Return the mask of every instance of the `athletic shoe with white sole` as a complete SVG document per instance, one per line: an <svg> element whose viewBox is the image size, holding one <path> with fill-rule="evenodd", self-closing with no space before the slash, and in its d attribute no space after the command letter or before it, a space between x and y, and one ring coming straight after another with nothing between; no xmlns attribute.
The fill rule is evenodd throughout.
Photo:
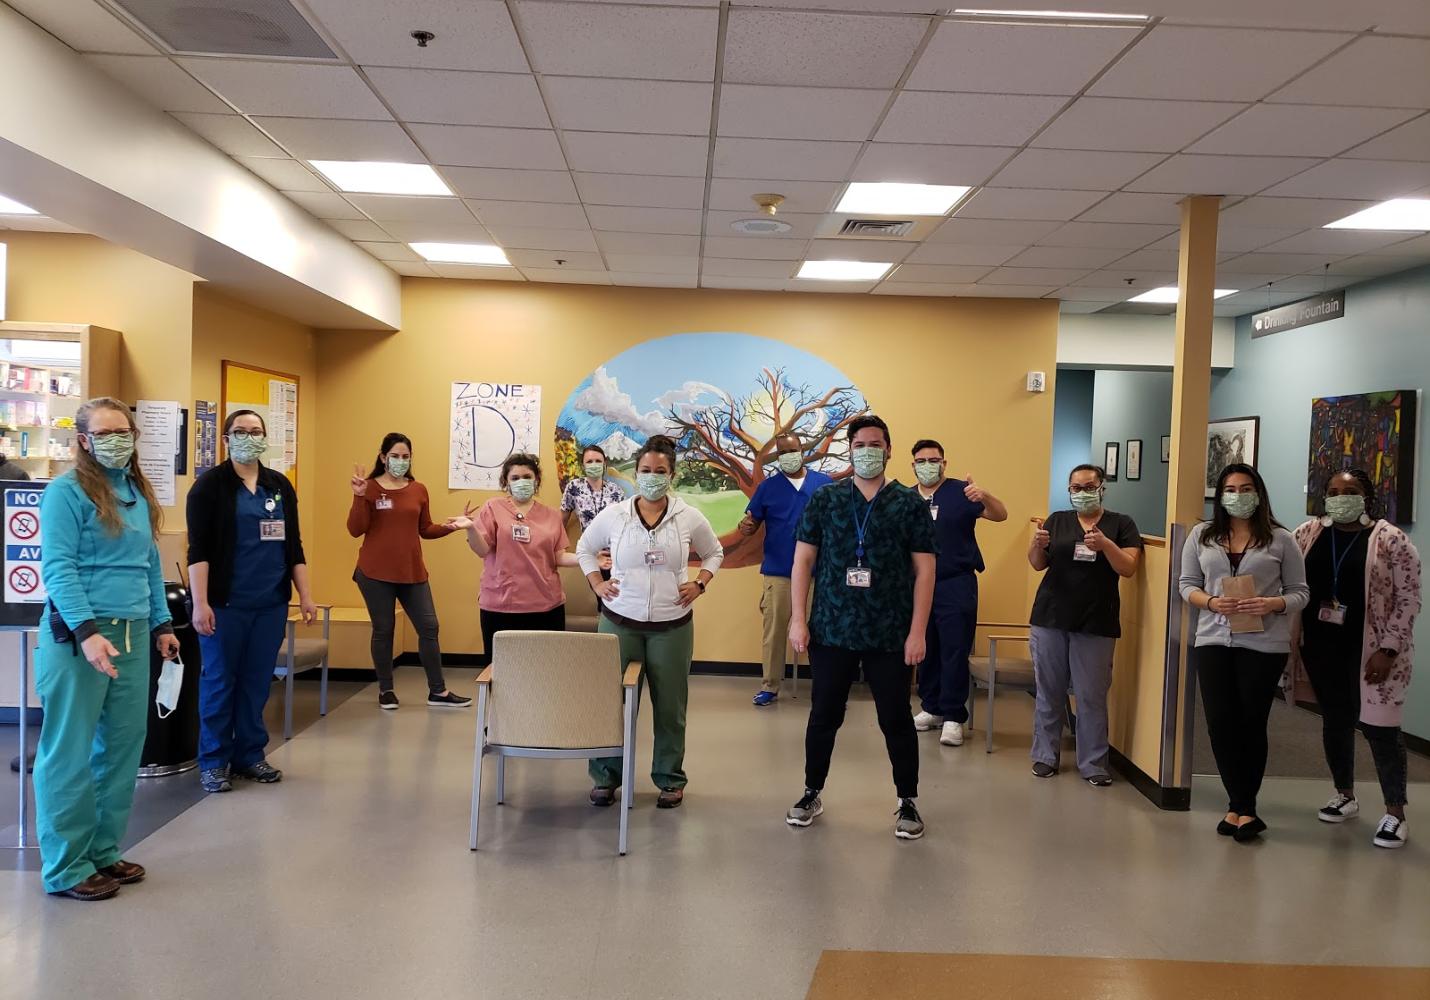
<svg viewBox="0 0 1430 1000"><path fill-rule="evenodd" d="M1358 801L1353 797L1338 792L1317 812L1318 820L1329 823L1342 823L1358 815L1360 811Z"/></svg>
<svg viewBox="0 0 1430 1000"><path fill-rule="evenodd" d="M1390 814L1385 814L1380 822L1373 840L1374 846L1390 849L1398 849L1404 847L1408 839L1408 823Z"/></svg>
<svg viewBox="0 0 1430 1000"><path fill-rule="evenodd" d="M429 694L427 701L428 707L463 708L468 708L472 703L472 699L458 695L453 692L449 691L444 694Z"/></svg>
<svg viewBox="0 0 1430 1000"><path fill-rule="evenodd" d="M925 827L912 799L900 799L895 828L895 836L900 839L909 840L920 839L924 834Z"/></svg>
<svg viewBox="0 0 1430 1000"><path fill-rule="evenodd" d="M925 711L921 711L914 716L914 723L916 731L925 732L944 725L944 718Z"/></svg>
<svg viewBox="0 0 1430 1000"><path fill-rule="evenodd" d="M378 702L379 708L383 710L397 710L399 707L399 701L394 691L380 691Z"/></svg>
<svg viewBox="0 0 1430 1000"><path fill-rule="evenodd" d="M961 723L953 721L947 721L943 723L939 742L946 746L961 746L964 742L964 729Z"/></svg>
<svg viewBox="0 0 1430 1000"><path fill-rule="evenodd" d="M796 827L809 827L816 818L822 815L823 809L820 793L816 790L806 789L802 798L788 810L786 820L787 824Z"/></svg>

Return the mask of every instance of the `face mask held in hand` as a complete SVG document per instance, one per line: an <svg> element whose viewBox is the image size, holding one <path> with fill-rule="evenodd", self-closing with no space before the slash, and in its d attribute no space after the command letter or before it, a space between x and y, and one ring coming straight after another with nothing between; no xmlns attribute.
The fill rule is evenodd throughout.
<svg viewBox="0 0 1430 1000"><path fill-rule="evenodd" d="M641 496L649 502L655 502L665 497L670 487L671 479L670 475L655 473L639 473L637 477L637 488Z"/></svg>
<svg viewBox="0 0 1430 1000"><path fill-rule="evenodd" d="M874 479L881 475L885 467L886 462L884 449L880 446L857 446L852 449L851 461L856 474L862 479Z"/></svg>
<svg viewBox="0 0 1430 1000"><path fill-rule="evenodd" d="M1221 504L1232 517L1239 519L1248 519L1255 513L1259 506L1259 495L1255 493L1238 493L1227 491L1221 494Z"/></svg>
<svg viewBox="0 0 1430 1000"><path fill-rule="evenodd" d="M132 433L120 433L89 438L92 451L97 462L103 467L113 470L128 467L135 450L135 439Z"/></svg>
<svg viewBox="0 0 1430 1000"><path fill-rule="evenodd" d="M176 709L182 687L184 666L177 656L172 660L163 661L160 677L157 682L155 699L158 718L165 719Z"/></svg>
<svg viewBox="0 0 1430 1000"><path fill-rule="evenodd" d="M230 435L228 439L228 448L230 457L239 464L249 464L258 461L267 450L266 437L262 436L252 436L241 438Z"/></svg>
<svg viewBox="0 0 1430 1000"><path fill-rule="evenodd" d="M401 479L406 477L411 467L411 460L407 458L392 457L387 459L385 463L387 472L393 477Z"/></svg>
<svg viewBox="0 0 1430 1000"><path fill-rule="evenodd" d="M1358 521L1365 515L1366 509L1365 497L1358 494L1344 494L1325 497L1325 510L1334 522L1341 524L1348 524Z"/></svg>
<svg viewBox="0 0 1430 1000"><path fill-rule="evenodd" d="M778 467L784 474L792 476L798 474L803 466L803 455L798 452L787 452L779 455L777 461Z"/></svg>
<svg viewBox="0 0 1430 1000"><path fill-rule="evenodd" d="M519 502L525 502L531 500L534 495L536 488L535 480L527 478L510 480L508 486L513 499Z"/></svg>

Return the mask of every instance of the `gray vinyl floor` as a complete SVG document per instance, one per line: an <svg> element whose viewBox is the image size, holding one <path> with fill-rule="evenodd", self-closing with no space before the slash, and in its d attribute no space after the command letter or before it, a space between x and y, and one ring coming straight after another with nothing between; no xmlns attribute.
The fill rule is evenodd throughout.
<svg viewBox="0 0 1430 1000"><path fill-rule="evenodd" d="M1425 838L1396 853L1371 848L1373 816L1332 828L1314 820L1326 783L1282 778L1268 782L1262 811L1272 829L1262 844L1244 847L1213 834L1221 794L1214 779L1199 779L1192 813L1158 812L1125 782L1097 791L1068 773L1040 781L1027 773L1027 698L1000 697L997 752L985 756L979 739L951 750L924 736L921 805L930 828L924 840L907 844L892 837L893 790L871 702L860 696L850 708L825 797L827 814L808 830L790 830L781 817L800 790L805 699L757 712L749 680L699 677L692 680L686 807L657 812L648 778L640 780L628 858L616 857L615 812L589 808L582 762L510 761L507 806L486 808L480 852L466 851L474 715L421 708L421 673L404 670L398 684L408 704L396 714L376 711L374 688L363 690L270 756L288 775L277 787L249 787L197 803L137 845L128 856L149 866L150 878L107 903L81 904L45 897L33 872L0 871L0 998L391 998L803 998L822 949L857 949L1382 965L1430 964L1430 807L1421 787L1412 791L1411 825ZM952 996L954 985L909 984L910 991ZM648 711L639 771L649 768ZM454 686L470 690L470 673L451 672Z"/></svg>

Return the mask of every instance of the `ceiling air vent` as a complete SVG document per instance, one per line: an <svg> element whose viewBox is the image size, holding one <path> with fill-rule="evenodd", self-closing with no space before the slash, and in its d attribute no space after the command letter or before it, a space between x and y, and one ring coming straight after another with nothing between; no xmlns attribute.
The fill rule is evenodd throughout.
<svg viewBox="0 0 1430 1000"><path fill-rule="evenodd" d="M138 24L174 52L182 54L226 54L255 56L336 59L335 55L306 19L286 0L111 0Z"/></svg>
<svg viewBox="0 0 1430 1000"><path fill-rule="evenodd" d="M915 223L911 220L865 219L851 218L846 220L835 236L847 236L863 238L902 238L911 232Z"/></svg>

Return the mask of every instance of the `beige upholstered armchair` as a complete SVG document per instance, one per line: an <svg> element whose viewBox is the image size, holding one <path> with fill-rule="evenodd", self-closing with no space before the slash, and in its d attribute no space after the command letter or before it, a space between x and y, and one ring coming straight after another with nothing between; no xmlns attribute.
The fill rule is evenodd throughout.
<svg viewBox="0 0 1430 1000"><path fill-rule="evenodd" d="M987 715L985 749L987 753L993 753L994 711L996 688L1001 687L1035 692L1036 684L1031 653L1026 653L1021 649L1007 650L1007 644L1029 644L1028 625L990 622L977 622L979 628L1015 629L1024 630L1024 634L997 634L988 636L989 652L988 656L969 656L971 680L968 707L968 727L973 727L976 688L987 689ZM1005 645L1000 652L1000 643Z"/></svg>
<svg viewBox="0 0 1430 1000"><path fill-rule="evenodd" d="M575 567L562 567L558 571L563 587L565 598L565 630L571 632L596 632L598 624L598 606L596 597L584 575Z"/></svg>
<svg viewBox="0 0 1430 1000"><path fill-rule="evenodd" d="M624 769L619 816L619 853L625 856L632 795L639 680L642 664L634 661L623 670L618 640L614 635L547 631L500 631L494 635L492 664L478 677L477 723L469 848L477 851L484 755L496 756L496 803L504 804L505 759L512 756L554 759L622 757Z"/></svg>

